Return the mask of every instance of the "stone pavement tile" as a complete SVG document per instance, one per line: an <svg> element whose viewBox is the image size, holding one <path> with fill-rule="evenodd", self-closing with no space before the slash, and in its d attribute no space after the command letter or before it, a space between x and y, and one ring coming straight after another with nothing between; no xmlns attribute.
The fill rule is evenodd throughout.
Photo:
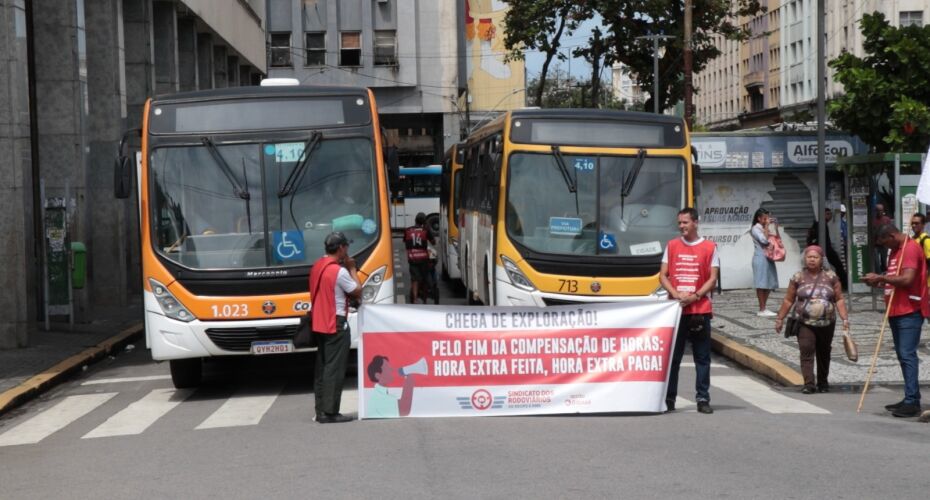
<svg viewBox="0 0 930 500"><path fill-rule="evenodd" d="M774 318L761 318L756 316L758 306L754 290L729 290L714 296L715 317L712 325L715 331L772 357L799 371L799 354L796 339L787 339L774 331ZM882 324L884 311L882 303L878 301L878 310L872 308L872 295L864 294L847 299L852 305L850 333L859 348L859 361L855 364L846 359L841 336L841 329L837 330L834 340L830 373L831 384L862 385L865 381ZM887 384L902 384L903 380L893 348L890 328L886 328L872 382ZM922 383L930 383L930 335L925 331L919 351L920 359L920 379ZM777 311L784 297L784 291L775 291L769 298L767 306L770 310Z"/></svg>

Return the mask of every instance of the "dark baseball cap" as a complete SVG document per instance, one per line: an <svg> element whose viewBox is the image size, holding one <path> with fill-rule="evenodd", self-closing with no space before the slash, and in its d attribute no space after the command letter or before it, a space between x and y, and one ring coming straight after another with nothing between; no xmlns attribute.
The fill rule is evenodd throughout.
<svg viewBox="0 0 930 500"><path fill-rule="evenodd" d="M352 240L348 239L342 232L337 231L329 234L324 241L324 245L326 249L327 253L333 252L343 245L348 245L352 243Z"/></svg>

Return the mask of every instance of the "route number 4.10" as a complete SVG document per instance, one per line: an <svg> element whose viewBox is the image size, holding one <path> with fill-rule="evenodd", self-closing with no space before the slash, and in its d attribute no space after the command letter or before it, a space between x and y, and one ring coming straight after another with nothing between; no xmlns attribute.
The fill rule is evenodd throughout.
<svg viewBox="0 0 930 500"><path fill-rule="evenodd" d="M559 291L561 292L576 293L578 290L578 280L571 280L559 279L560 285Z"/></svg>
<svg viewBox="0 0 930 500"><path fill-rule="evenodd" d="M247 304L227 304L222 306L214 305L210 306L214 317L230 318L231 317L241 317L248 316L248 308Z"/></svg>

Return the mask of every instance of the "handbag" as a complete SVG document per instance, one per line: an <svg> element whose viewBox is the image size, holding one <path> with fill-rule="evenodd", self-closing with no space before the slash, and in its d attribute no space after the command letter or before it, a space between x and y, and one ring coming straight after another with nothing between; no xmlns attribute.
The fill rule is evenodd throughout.
<svg viewBox="0 0 930 500"><path fill-rule="evenodd" d="M843 342L846 355L849 360L853 362L857 362L858 358L858 349L857 345L851 337L847 329L844 333L843 338Z"/></svg>
<svg viewBox="0 0 930 500"><path fill-rule="evenodd" d="M787 318L785 328L785 332L784 334L785 338L796 337L799 335L801 325L801 321L793 315Z"/></svg>
<svg viewBox="0 0 930 500"><path fill-rule="evenodd" d="M768 237L769 245L765 247L764 252L767 259L776 262L781 262L785 260L786 256L786 250L780 236L776 235L769 235Z"/></svg>
<svg viewBox="0 0 930 500"><path fill-rule="evenodd" d="M293 339L293 344L295 348L300 348L315 347L315 336L312 332L312 310L300 317L297 330ZM319 290L323 274L329 266L336 264L331 262L323 270L320 275L320 280L318 281L316 289L311 296L311 300Z"/></svg>

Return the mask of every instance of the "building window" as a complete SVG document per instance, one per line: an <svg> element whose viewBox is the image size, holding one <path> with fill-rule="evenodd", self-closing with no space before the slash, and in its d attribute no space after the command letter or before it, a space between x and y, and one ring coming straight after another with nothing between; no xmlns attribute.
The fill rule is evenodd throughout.
<svg viewBox="0 0 930 500"><path fill-rule="evenodd" d="M923 11L900 11L900 27L914 26L923 27Z"/></svg>
<svg viewBox="0 0 930 500"><path fill-rule="evenodd" d="M306 53L305 66L324 66L326 61L325 36L325 32L309 32L305 34L306 40Z"/></svg>
<svg viewBox="0 0 930 500"><path fill-rule="evenodd" d="M397 65L396 48L396 32L393 30L380 30L374 32L374 65L379 66L393 66Z"/></svg>
<svg viewBox="0 0 930 500"><path fill-rule="evenodd" d="M361 33L357 32L340 32L340 66L361 66Z"/></svg>
<svg viewBox="0 0 930 500"><path fill-rule="evenodd" d="M290 40L291 33L271 33L271 67L288 67L292 65L291 60L291 51Z"/></svg>

